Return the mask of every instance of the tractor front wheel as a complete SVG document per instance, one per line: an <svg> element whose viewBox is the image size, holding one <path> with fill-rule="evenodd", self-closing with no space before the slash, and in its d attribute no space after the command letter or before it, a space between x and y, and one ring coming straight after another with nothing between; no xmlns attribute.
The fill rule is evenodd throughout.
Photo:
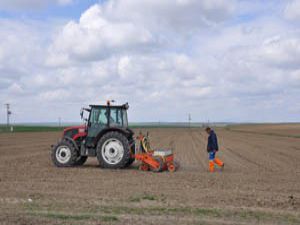
<svg viewBox="0 0 300 225"><path fill-rule="evenodd" d="M76 163L78 157L78 153L75 147L72 143L67 140L62 140L56 145L52 148L51 157L54 164L55 165L58 167L67 167L74 166Z"/></svg>
<svg viewBox="0 0 300 225"><path fill-rule="evenodd" d="M98 142L97 147L97 158L101 167L103 168L118 169L126 167L129 163L130 159L130 148L128 140L126 136L119 132L114 131L106 133L102 136Z"/></svg>

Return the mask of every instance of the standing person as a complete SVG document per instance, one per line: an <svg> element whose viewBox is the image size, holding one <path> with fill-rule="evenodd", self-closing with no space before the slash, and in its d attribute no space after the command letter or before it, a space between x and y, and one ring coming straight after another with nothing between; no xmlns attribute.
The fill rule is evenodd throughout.
<svg viewBox="0 0 300 225"><path fill-rule="evenodd" d="M216 153L219 149L218 146L218 142L216 133L209 127L208 126L205 130L209 136L208 137L207 151L209 155L209 170L210 172L214 172L214 164L216 164L222 168L223 170L224 166L224 163L219 159L215 157Z"/></svg>

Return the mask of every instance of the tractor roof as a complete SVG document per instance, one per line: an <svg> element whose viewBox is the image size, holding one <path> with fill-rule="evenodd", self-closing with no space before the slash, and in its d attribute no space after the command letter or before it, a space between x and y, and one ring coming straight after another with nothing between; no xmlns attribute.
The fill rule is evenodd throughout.
<svg viewBox="0 0 300 225"><path fill-rule="evenodd" d="M128 109L129 107L128 103L126 103L122 105L88 105L92 108L106 108L108 107L113 108L117 108Z"/></svg>

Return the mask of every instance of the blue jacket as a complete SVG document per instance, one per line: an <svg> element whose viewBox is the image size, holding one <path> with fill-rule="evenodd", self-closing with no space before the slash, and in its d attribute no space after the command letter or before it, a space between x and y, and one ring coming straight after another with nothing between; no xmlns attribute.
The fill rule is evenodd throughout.
<svg viewBox="0 0 300 225"><path fill-rule="evenodd" d="M218 142L216 133L212 130L211 130L208 138L207 151L207 152L218 151Z"/></svg>

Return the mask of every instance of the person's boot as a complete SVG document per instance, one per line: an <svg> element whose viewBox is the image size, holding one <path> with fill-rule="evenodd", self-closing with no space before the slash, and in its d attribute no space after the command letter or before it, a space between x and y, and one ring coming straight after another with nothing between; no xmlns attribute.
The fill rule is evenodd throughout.
<svg viewBox="0 0 300 225"><path fill-rule="evenodd" d="M220 170L224 170L224 165L225 165L220 159L216 158L215 157L214 162L222 169Z"/></svg>
<svg viewBox="0 0 300 225"><path fill-rule="evenodd" d="M214 160L214 164L215 163L220 167L222 167L224 163L218 158L215 158Z"/></svg>
<svg viewBox="0 0 300 225"><path fill-rule="evenodd" d="M211 159L209 162L209 170L210 172L214 172L214 163Z"/></svg>

